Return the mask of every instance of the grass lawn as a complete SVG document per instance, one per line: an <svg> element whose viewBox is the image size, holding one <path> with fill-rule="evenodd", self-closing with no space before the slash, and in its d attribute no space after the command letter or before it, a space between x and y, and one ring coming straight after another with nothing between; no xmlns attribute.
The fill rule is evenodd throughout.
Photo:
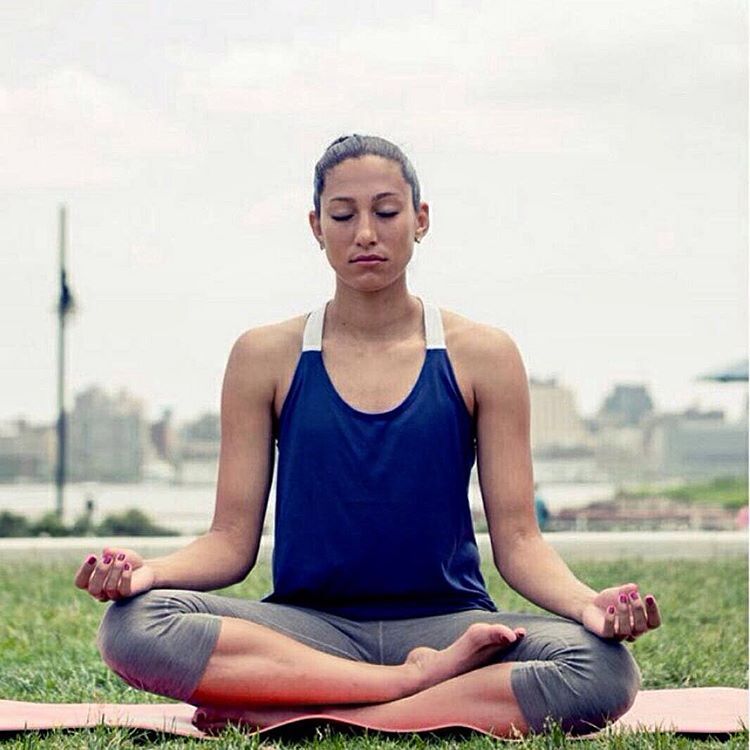
<svg viewBox="0 0 750 750"><path fill-rule="evenodd" d="M721 506L731 509L738 509L748 504L748 477L720 477L709 481L685 483L679 486L668 488L651 487L647 485L627 490L622 493L622 497L642 498L656 495L684 501Z"/></svg>
<svg viewBox="0 0 750 750"><path fill-rule="evenodd" d="M571 564L573 571L595 589L630 581L639 582L643 593L653 592L660 603L664 624L630 645L641 668L645 688L704 686L747 687L748 667L747 561L730 559L707 562L673 561L630 561ZM165 698L130 688L102 663L94 642L96 629L106 606L77 589L71 584L76 565L0 564L0 698L52 702L171 702ZM477 734L463 740L413 735L394 736L374 732L353 736L328 729L307 742L286 743L284 747L356 748L453 748L476 750L502 745L535 749L560 747L587 748L747 748L748 733L733 736L729 741L691 740L664 733L630 735L594 741L571 741L556 733L509 744ZM271 747L230 728L225 731L220 744L135 730L100 726L94 729L19 733L2 741L2 749L39 748L221 747L232 748ZM495 571L484 565L483 570L490 592L501 609L539 611L508 589ZM259 598L269 587L270 572L267 566L258 566L246 581L221 591L232 596Z"/></svg>

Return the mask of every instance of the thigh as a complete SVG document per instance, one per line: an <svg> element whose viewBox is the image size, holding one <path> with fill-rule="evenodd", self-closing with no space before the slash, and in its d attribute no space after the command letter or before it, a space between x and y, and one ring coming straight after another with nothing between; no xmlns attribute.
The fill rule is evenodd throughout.
<svg viewBox="0 0 750 750"><path fill-rule="evenodd" d="M427 646L438 649L445 648L455 641L472 623L500 623L512 628L523 627L526 631L526 637L500 652L488 662L539 660L553 660L569 650L572 645L587 637L583 627L576 622L555 615L518 612L492 612L476 609L436 616L398 620L384 621L384 664L402 664L410 650L418 646Z"/></svg>
<svg viewBox="0 0 750 750"><path fill-rule="evenodd" d="M323 652L349 659L361 661L371 659L372 648L365 629L361 629L343 618L316 610L290 605L246 599L199 591L175 589L156 589L149 592L159 609L172 612L197 613L238 618L267 627Z"/></svg>
<svg viewBox="0 0 750 750"><path fill-rule="evenodd" d="M323 613L287 605L251 600L192 590L172 589L153 589L136 596L112 602L104 614L96 638L100 654L107 665L129 684L137 688L187 701L193 693L215 648L220 632L222 617L233 617L262 625L325 653L357 661L367 660L370 656L366 639L359 639L359 630L342 627L339 618Z"/></svg>

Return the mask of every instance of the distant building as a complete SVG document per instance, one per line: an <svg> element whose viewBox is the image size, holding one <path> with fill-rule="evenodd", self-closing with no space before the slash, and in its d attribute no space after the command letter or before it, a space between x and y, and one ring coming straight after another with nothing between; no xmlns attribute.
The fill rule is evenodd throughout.
<svg viewBox="0 0 750 750"><path fill-rule="evenodd" d="M178 481L197 484L215 484L217 476L221 434L220 415L212 412L207 412L194 420L183 424L179 431L179 438Z"/></svg>
<svg viewBox="0 0 750 750"><path fill-rule="evenodd" d="M530 405L530 434L532 451L536 454L568 454L577 457L590 453L589 447L591 442L583 421L577 410L574 396L570 388L559 384L555 378L542 380L531 377L529 381Z"/></svg>
<svg viewBox="0 0 750 750"><path fill-rule="evenodd" d="M654 405L646 386L637 384L617 384L612 392L607 396L598 413L598 421L602 424L606 424L618 426L637 426L654 412Z"/></svg>
<svg viewBox="0 0 750 750"><path fill-rule="evenodd" d="M75 481L88 480L122 482L132 482L141 481L143 477L143 465L150 447L148 424L144 418L142 402L122 390L114 398L97 386L93 386L75 396L75 405L70 417L69 443L70 469L70 478Z"/></svg>
<svg viewBox="0 0 750 750"><path fill-rule="evenodd" d="M595 436L595 453L597 466L613 479L618 480L643 481L649 479L649 466L646 460L645 437L644 426L612 423L599 423Z"/></svg>
<svg viewBox="0 0 750 750"><path fill-rule="evenodd" d="M716 410L701 412L696 409L690 409L680 414L667 414L654 418L646 428L645 443L647 458L653 471L664 477L707 478L730 475L737 476L747 475L748 465L748 442L747 421L727 422L722 411Z"/></svg>
<svg viewBox="0 0 750 750"><path fill-rule="evenodd" d="M50 481L54 476L54 469L56 458L56 432L53 425L33 425L22 418L13 421L0 424L0 481L15 481L21 479L41 481Z"/></svg>
<svg viewBox="0 0 750 750"><path fill-rule="evenodd" d="M151 424L150 429L151 442L153 446L156 456L160 460L171 464L175 463L178 457L178 436L172 421L172 409L164 409L161 418Z"/></svg>

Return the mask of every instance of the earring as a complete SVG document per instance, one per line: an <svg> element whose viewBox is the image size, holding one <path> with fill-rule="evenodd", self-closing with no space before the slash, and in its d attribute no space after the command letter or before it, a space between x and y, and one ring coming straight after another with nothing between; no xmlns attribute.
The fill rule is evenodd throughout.
<svg viewBox="0 0 750 750"><path fill-rule="evenodd" d="M414 238L417 243L420 243L421 241L421 237L417 236L414 237L416 238Z"/></svg>

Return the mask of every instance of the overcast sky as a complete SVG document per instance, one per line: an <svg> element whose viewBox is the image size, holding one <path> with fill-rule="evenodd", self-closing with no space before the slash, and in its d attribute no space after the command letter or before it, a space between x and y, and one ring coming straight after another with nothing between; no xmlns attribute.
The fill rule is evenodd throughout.
<svg viewBox="0 0 750 750"><path fill-rule="evenodd" d="M0 4L0 418L53 419L56 400L57 213L60 202L69 206L69 282L81 309L69 326L68 396L93 383L126 388L145 401L150 417L172 406L179 421L218 408L222 376L232 342L247 328L302 314L333 296L334 277L308 228L313 166L329 142L348 131L381 135L402 146L417 169L433 221L409 271L410 290L448 309L504 329L516 340L530 376L556 377L574 390L581 413L592 414L616 382L647 384L660 410L719 406L738 416L746 387L695 383L695 377L747 355L747 23L745 2L726 0L413 2L96 2L11 0Z"/></svg>

